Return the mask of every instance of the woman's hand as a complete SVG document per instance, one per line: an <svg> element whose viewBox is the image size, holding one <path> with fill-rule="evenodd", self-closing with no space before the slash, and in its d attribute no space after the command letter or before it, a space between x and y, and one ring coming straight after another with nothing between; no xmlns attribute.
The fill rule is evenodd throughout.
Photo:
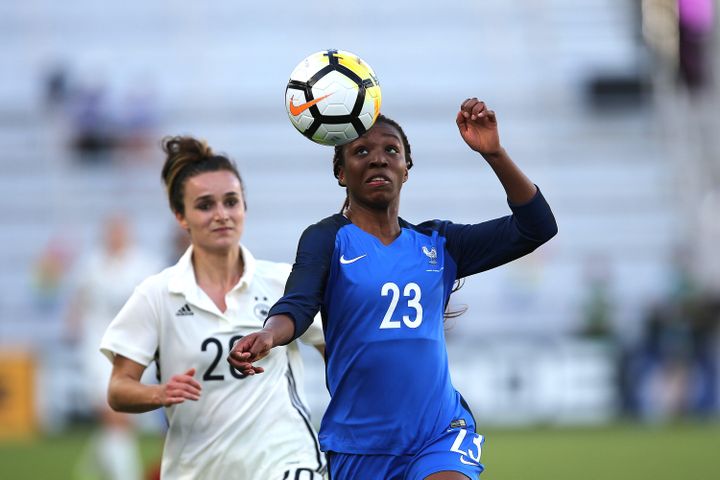
<svg viewBox="0 0 720 480"><path fill-rule="evenodd" d="M172 376L167 383L158 385L154 384L150 385L141 383L141 378L146 366L118 354L114 356L113 367L108 389L108 402L112 409L116 411L130 413L141 413L176 404L189 400L197 401L200 397L202 387L194 377L196 371L193 367L183 373Z"/></svg>
<svg viewBox="0 0 720 480"><path fill-rule="evenodd" d="M198 401L200 397L202 388L200 384L194 377L196 372L195 368L191 368L182 374L173 375L166 384L161 385L159 402L165 407L177 404L182 403L186 400Z"/></svg>
<svg viewBox="0 0 720 480"><path fill-rule="evenodd" d="M472 149L483 155L496 155L501 151L501 147L499 137L495 112L489 109L485 103L474 97L465 100L462 104L456 118L456 123L463 139L468 145Z"/></svg>
<svg viewBox="0 0 720 480"><path fill-rule="evenodd" d="M285 314L278 314L268 318L263 329L241 338L234 345L227 359L230 364L244 375L252 375L265 372L262 367L253 366L253 363L265 358L273 347L286 344L293 340L294 328L294 322L290 316Z"/></svg>
<svg viewBox="0 0 720 480"><path fill-rule="evenodd" d="M251 375L264 372L264 368L251 365L267 356L274 345L272 332L267 330L261 330L243 337L236 342L227 359L230 364L244 375Z"/></svg>

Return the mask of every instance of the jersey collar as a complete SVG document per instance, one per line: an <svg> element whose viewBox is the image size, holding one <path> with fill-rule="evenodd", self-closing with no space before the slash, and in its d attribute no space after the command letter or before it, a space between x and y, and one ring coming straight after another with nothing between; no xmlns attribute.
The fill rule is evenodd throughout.
<svg viewBox="0 0 720 480"><path fill-rule="evenodd" d="M198 287L191 259L193 248L191 244L174 267L174 272L170 277L168 283L168 289L170 293L181 294L185 296L189 300L194 299L198 292ZM240 244L239 246L244 266L244 272L238 282L231 291L236 291L250 286L255 275L256 267L256 259L247 248Z"/></svg>

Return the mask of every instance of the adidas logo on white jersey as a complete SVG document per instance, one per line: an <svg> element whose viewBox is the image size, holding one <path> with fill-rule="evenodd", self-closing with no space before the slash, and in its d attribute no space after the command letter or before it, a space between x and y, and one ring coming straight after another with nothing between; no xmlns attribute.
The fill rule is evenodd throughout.
<svg viewBox="0 0 720 480"><path fill-rule="evenodd" d="M176 312L176 316L183 316L194 315L194 313L191 309L189 305L187 303Z"/></svg>

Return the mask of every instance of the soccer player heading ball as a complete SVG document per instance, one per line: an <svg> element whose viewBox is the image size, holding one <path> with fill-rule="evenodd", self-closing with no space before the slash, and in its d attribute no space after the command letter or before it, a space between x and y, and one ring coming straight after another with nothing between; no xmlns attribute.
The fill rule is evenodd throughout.
<svg viewBox="0 0 720 480"><path fill-rule="evenodd" d="M555 218L540 191L510 158L500 143L495 113L476 97L464 101L455 119L461 136L469 147L483 156L505 189L512 215L471 225L462 225L436 219L413 225L398 216L400 191L413 164L408 140L398 124L381 114L372 128L361 137L335 149L333 168L338 182L348 190L344 210L307 228L300 239L296 260L283 297L271 308L263 329L238 341L228 358L231 364L249 376L264 370L254 363L305 332L318 309L322 313L326 340L327 384L332 397L320 429L321 448L328 453L329 477L335 480L397 479L464 480L477 477L483 469L481 462L482 436L478 434L470 408L451 384L443 328L444 314L455 280L502 265L531 252L557 233Z"/></svg>

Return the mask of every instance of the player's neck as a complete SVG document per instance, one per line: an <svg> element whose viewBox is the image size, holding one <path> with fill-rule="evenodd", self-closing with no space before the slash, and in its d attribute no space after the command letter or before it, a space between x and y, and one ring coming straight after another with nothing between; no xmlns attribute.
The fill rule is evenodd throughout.
<svg viewBox="0 0 720 480"><path fill-rule="evenodd" d="M384 245L388 245L394 241L401 233L401 229L399 224L398 209L397 205L391 206L385 209L372 209L356 204L348 206L344 213L347 218L355 225L364 231L378 238Z"/></svg>
<svg viewBox="0 0 720 480"><path fill-rule="evenodd" d="M193 252L193 266L195 273L197 283L202 289L210 288L214 290L221 290L226 292L232 289L237 283L243 274L244 266L239 247L225 251L210 251L203 249L196 248Z"/></svg>

